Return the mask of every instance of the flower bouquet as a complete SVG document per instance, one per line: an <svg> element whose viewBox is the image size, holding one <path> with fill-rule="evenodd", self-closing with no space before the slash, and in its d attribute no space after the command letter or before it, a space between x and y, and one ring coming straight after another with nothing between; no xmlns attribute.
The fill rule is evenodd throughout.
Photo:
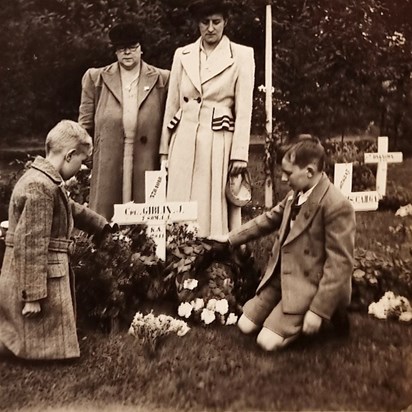
<svg viewBox="0 0 412 412"><path fill-rule="evenodd" d="M371 303L368 309L368 313L374 316L379 319L393 319L401 321L410 322L412 321L412 307L410 303L406 297L400 296L395 295L392 291L387 291L384 295L378 302Z"/></svg>
<svg viewBox="0 0 412 412"><path fill-rule="evenodd" d="M235 294L235 274L233 268L229 265L222 262L213 262L205 270L201 271L196 274L197 279L191 278L191 272L187 272L182 275L178 287L178 296L180 303L178 310L179 316L192 319L203 324L208 325L212 323L216 323L228 325L236 323L237 319L237 314L240 310L237 304Z"/></svg>
<svg viewBox="0 0 412 412"><path fill-rule="evenodd" d="M160 340L167 335L174 333L178 336L185 336L190 329L186 322L163 314L156 316L151 312L148 314L144 315L140 312L137 312L130 326L128 333L133 336L139 339L143 346L148 350L150 354L154 354Z"/></svg>
<svg viewBox="0 0 412 412"><path fill-rule="evenodd" d="M237 316L241 311L241 306L255 290L259 277L252 257L239 254L239 250L235 250L229 247L225 249L216 249L205 239L199 238L186 227L175 227L173 229L177 235L170 234L169 238L174 239L168 245L167 277L173 278L175 282L179 316L193 320L204 325L215 324L236 324Z"/></svg>

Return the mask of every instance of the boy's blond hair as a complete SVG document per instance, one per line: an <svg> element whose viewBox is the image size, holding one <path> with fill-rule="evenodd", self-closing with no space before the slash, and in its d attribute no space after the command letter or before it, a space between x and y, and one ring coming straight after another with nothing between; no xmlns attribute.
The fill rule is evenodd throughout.
<svg viewBox="0 0 412 412"><path fill-rule="evenodd" d="M45 147L46 155L50 153L59 153L66 149L75 149L90 154L93 148L92 139L85 129L76 122L69 120L62 120L50 130L46 138Z"/></svg>

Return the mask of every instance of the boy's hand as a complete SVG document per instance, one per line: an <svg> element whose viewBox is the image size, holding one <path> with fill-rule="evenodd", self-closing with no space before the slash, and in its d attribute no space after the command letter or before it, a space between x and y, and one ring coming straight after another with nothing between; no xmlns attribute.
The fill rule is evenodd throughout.
<svg viewBox="0 0 412 412"><path fill-rule="evenodd" d="M205 239L206 243L210 245L214 251L219 252L224 252L228 251L229 243L229 237L226 233L225 235L220 235L210 236Z"/></svg>
<svg viewBox="0 0 412 412"><path fill-rule="evenodd" d="M217 242L222 243L228 243L229 241L229 235L227 234L223 234L225 235L216 235L207 237L208 240Z"/></svg>
<svg viewBox="0 0 412 412"><path fill-rule="evenodd" d="M25 317L30 318L34 317L41 312L41 307L40 302L36 301L32 301L34 302L26 302L22 310L22 315Z"/></svg>
<svg viewBox="0 0 412 412"><path fill-rule="evenodd" d="M302 332L308 335L312 335L318 332L321 326L323 318L321 317L315 313L309 310L310 311L307 311L304 317Z"/></svg>
<svg viewBox="0 0 412 412"><path fill-rule="evenodd" d="M96 246L99 247L106 242L110 242L113 233L114 233L120 229L116 223L109 224L108 222L100 232L95 234L92 239Z"/></svg>

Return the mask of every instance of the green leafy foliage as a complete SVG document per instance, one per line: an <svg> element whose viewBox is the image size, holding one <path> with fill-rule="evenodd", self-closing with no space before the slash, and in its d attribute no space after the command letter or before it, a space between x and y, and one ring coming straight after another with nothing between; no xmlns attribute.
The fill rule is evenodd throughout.
<svg viewBox="0 0 412 412"><path fill-rule="evenodd" d="M81 233L74 238L75 246L71 259L76 278L76 290L79 313L87 320L107 330L111 329L112 319L118 319L122 325L129 323L136 311L149 302L170 300L176 308L179 302L186 301L191 298L190 292L182 287L185 279L199 279L199 286L193 295L208 297L226 297L232 306L236 308L253 295L259 277L250 256L238 256L235 252L229 253L216 252L206 241L194 237L183 224L168 225L167 261L163 262L156 257L154 243L146 234L145 226L138 225L123 228L120 232L106 238L97 248L90 238Z"/></svg>
<svg viewBox="0 0 412 412"><path fill-rule="evenodd" d="M76 276L76 294L79 311L85 319L98 323L102 328L109 329L112 319L116 318L125 322L129 322L142 300L161 298L163 293L167 293L167 287L159 288L158 283L162 281L162 264L154 254L154 242L147 237L144 225L124 228L120 233L105 238L99 247L95 246L92 240L81 233L74 237L74 251L71 257L72 267Z"/></svg>
<svg viewBox="0 0 412 412"><path fill-rule="evenodd" d="M353 163L352 191L374 190L376 186L376 180L375 176L376 172L376 165L368 165L364 163L364 152L372 153L377 151L377 146L375 140L363 139L362 140L350 141L332 141L328 140L323 143L326 153L326 160L325 170L328 175L333 181L334 171L334 165L337 163Z"/></svg>
<svg viewBox="0 0 412 412"><path fill-rule="evenodd" d="M186 239L182 241L169 241L167 264L165 269L167 274L175 279L177 298L179 302L189 302L199 297L206 301L210 299L226 299L233 310L238 312L238 306L244 304L246 300L253 296L259 278L259 274L250 251L245 253L244 251L223 246L220 250L211 246L210 242L199 238ZM184 287L185 282L192 279L199 281L197 287L191 290ZM173 224L171 228L181 233L183 225ZM169 239L175 239L173 233L169 233Z"/></svg>
<svg viewBox="0 0 412 412"><path fill-rule="evenodd" d="M402 16L411 15L411 1L357 0L317 0L313 2L278 0L272 3L274 116L291 136L302 131L324 136L335 133L342 135L354 130L364 130L371 120L379 125L383 132L406 140L411 129L410 73L412 68L411 55L411 27ZM141 39L145 60L162 68L170 68L174 50L198 38L198 29L186 10L190 0L62 0L56 1L16 0L3 6L0 12L0 22L4 34L0 40L1 75L0 130L1 135L44 133L61 118L76 118L79 106L81 77L87 68L102 66L113 61L114 56L108 44L107 34L113 24L124 21L134 21L142 28ZM264 83L265 51L265 18L266 2L259 0L228 0L233 7L227 29L230 39L254 47L256 66L256 86ZM257 134L263 132L265 120L264 107L256 96L253 126Z"/></svg>
<svg viewBox="0 0 412 412"><path fill-rule="evenodd" d="M412 259L400 256L393 248L387 247L386 253L378 253L361 249L356 250L354 271L352 284L353 288L352 299L352 307L357 310L366 310L371 303L379 300L388 290L412 300Z"/></svg>

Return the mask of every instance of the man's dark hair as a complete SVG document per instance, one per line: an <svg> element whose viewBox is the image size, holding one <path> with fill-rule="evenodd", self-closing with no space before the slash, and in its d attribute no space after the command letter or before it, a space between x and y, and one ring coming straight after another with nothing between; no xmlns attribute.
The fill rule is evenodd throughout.
<svg viewBox="0 0 412 412"><path fill-rule="evenodd" d="M198 21L210 15L215 14L222 14L225 19L227 19L229 15L229 7L227 3L223 0L200 0L198 1L194 1L189 7L189 11L194 18Z"/></svg>
<svg viewBox="0 0 412 412"><path fill-rule="evenodd" d="M297 140L288 145L284 149L284 158L291 163L303 168L312 163L317 166L318 171L323 171L325 164L325 150L318 138L308 135L300 135Z"/></svg>

